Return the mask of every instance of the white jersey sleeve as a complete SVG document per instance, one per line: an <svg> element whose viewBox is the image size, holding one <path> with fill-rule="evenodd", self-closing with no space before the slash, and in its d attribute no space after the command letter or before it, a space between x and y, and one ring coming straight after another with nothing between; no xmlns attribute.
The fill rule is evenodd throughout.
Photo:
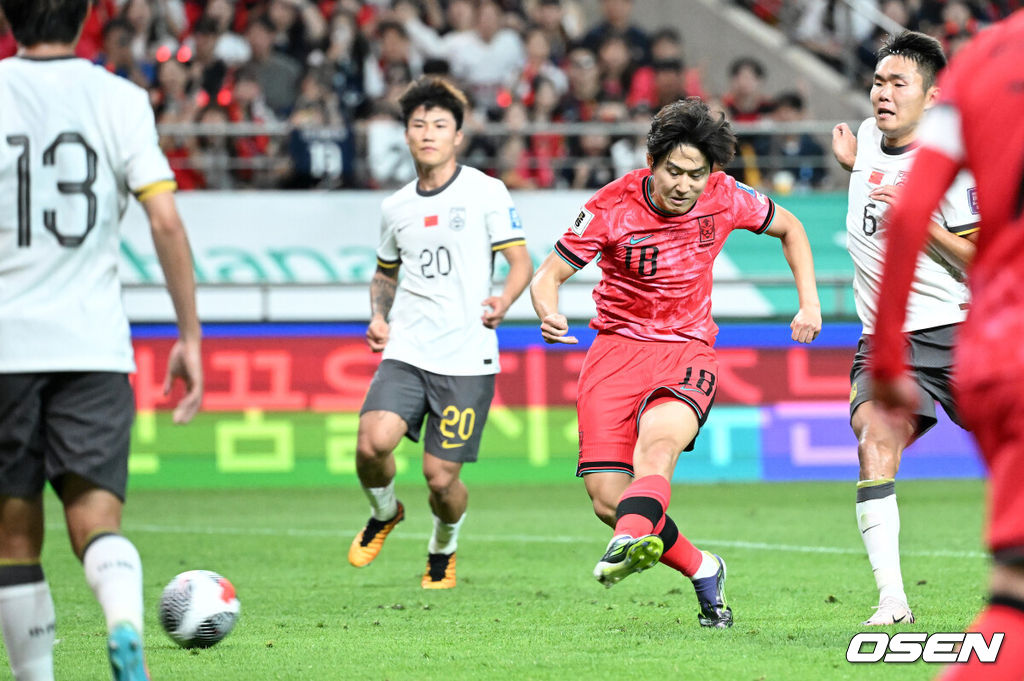
<svg viewBox="0 0 1024 681"><path fill-rule="evenodd" d="M141 201L156 193L174 188L174 177L167 160L159 146L154 114L149 102L148 94L143 90L129 91L125 98L125 105L121 112L125 119L125 129L124 136L121 140L121 164L124 170L127 187Z"/></svg>
<svg viewBox="0 0 1024 681"><path fill-rule="evenodd" d="M493 251L497 251L515 245L521 245L525 243L521 221L510 195L504 184L496 180L491 186L490 208L485 215L486 224Z"/></svg>
<svg viewBox="0 0 1024 681"><path fill-rule="evenodd" d="M395 237L395 230L393 224L389 221L387 211L382 210L382 215L380 227L380 243L376 253L379 266L390 269L398 266L401 262L400 255Z"/></svg>

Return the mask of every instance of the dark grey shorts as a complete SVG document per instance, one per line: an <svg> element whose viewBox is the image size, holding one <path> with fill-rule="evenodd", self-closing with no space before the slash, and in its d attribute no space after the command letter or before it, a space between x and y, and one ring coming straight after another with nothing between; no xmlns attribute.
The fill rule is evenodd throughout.
<svg viewBox="0 0 1024 681"><path fill-rule="evenodd" d="M920 390L919 406L916 412L918 422L915 431L915 437L922 435L936 424L935 401L939 402L952 421L963 428L960 417L955 407L952 392L952 352L958 325L954 324L909 333L909 366ZM871 400L870 383L870 373L868 369L869 336L861 336L851 370L850 416L863 403Z"/></svg>
<svg viewBox="0 0 1024 681"><path fill-rule="evenodd" d="M442 459L460 463L476 461L483 429L494 393L495 375L451 376L432 373L396 360L383 360L373 378L360 413L380 410L395 413L402 417L408 427L406 437L418 443L425 416L426 420L425 451Z"/></svg>
<svg viewBox="0 0 1024 681"><path fill-rule="evenodd" d="M0 374L0 496L30 497L40 493L48 479L58 495L62 494L64 476L74 474L114 494L123 501L125 494L131 430L135 412L134 394L126 374L102 372Z"/></svg>

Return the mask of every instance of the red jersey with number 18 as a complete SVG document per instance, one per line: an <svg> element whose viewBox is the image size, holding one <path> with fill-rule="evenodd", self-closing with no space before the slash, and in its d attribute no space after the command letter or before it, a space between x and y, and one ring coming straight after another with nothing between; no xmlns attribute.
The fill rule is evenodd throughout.
<svg viewBox="0 0 1024 681"><path fill-rule="evenodd" d="M586 203L573 224L555 245L555 252L577 271L598 256L602 276L593 293L598 315L590 322L593 328L639 340L666 341L697 340L713 346L718 328L711 316L712 265L731 231L738 228L763 234L771 224L776 210L773 201L722 172L713 172L702 195L687 213L679 215L663 211L654 203L651 170L643 169L631 172L602 188Z"/></svg>

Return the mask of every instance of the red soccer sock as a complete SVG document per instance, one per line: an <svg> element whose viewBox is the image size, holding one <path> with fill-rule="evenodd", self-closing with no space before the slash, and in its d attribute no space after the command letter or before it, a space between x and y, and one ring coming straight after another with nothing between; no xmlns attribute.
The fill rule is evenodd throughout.
<svg viewBox="0 0 1024 681"><path fill-rule="evenodd" d="M658 532L662 539L665 549L659 561L689 577L692 577L702 565L703 555L684 535L680 534L677 527L670 517L666 513L663 525Z"/></svg>
<svg viewBox="0 0 1024 681"><path fill-rule="evenodd" d="M981 632L987 641L991 642L993 633L1000 632L1005 634L995 662L987 663L980 662L974 654L967 663L950 665L940 677L938 681L1020 681L1024 676L1024 612L1016 608L998 604L990 604L967 630L974 632Z"/></svg>
<svg viewBox="0 0 1024 681"><path fill-rule="evenodd" d="M650 534L661 524L671 496L671 489L668 480L659 475L650 475L634 480L624 493L617 506L617 520L615 528L615 535L626 535L638 537Z"/></svg>

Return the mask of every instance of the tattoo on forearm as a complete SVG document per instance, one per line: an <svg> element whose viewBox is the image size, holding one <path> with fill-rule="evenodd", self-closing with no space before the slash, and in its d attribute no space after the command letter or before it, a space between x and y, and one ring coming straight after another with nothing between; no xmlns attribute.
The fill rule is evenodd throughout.
<svg viewBox="0 0 1024 681"><path fill-rule="evenodd" d="M377 271L372 278L370 289L371 305L372 314L376 315L379 314L387 318L394 301L397 285L396 280Z"/></svg>

